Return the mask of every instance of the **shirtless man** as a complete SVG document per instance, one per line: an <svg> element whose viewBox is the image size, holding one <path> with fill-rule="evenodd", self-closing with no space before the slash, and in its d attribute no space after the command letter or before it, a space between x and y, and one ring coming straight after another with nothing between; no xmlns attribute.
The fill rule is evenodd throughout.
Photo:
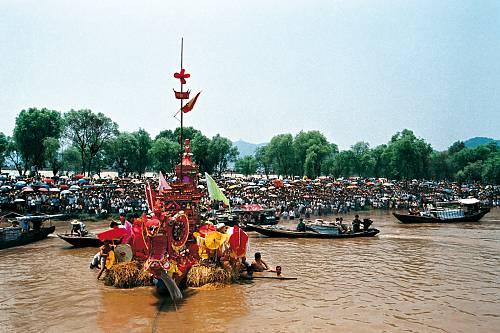
<svg viewBox="0 0 500 333"><path fill-rule="evenodd" d="M255 253L255 259L252 263L251 266L254 272L262 272L269 269L268 265L261 259L261 255L260 252L256 252L258 253Z"/></svg>

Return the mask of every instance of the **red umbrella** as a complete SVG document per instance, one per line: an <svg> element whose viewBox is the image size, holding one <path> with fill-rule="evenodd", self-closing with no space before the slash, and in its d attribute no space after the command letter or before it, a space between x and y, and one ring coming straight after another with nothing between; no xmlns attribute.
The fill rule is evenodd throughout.
<svg viewBox="0 0 500 333"><path fill-rule="evenodd" d="M54 180L50 178L45 178L43 181L48 184L49 183L54 183Z"/></svg>
<svg viewBox="0 0 500 333"><path fill-rule="evenodd" d="M29 187L25 187L21 190L24 192L30 192L34 191L33 188Z"/></svg>
<svg viewBox="0 0 500 333"><path fill-rule="evenodd" d="M65 184L63 184L58 187L62 190L66 190L69 189L69 186Z"/></svg>
<svg viewBox="0 0 500 333"><path fill-rule="evenodd" d="M37 190L39 191L42 192L46 192L50 191L46 188L41 187Z"/></svg>
<svg viewBox="0 0 500 333"><path fill-rule="evenodd" d="M245 255L248 242L248 236L242 229L235 225L233 228L233 232L229 239L229 242L231 250L239 257Z"/></svg>
<svg viewBox="0 0 500 333"><path fill-rule="evenodd" d="M78 180L83 178L86 177L82 174L76 174L78 175L74 175L74 178Z"/></svg>
<svg viewBox="0 0 500 333"><path fill-rule="evenodd" d="M108 240L113 240L124 236L127 234L127 230L123 228L114 228L97 234L97 236L101 241Z"/></svg>

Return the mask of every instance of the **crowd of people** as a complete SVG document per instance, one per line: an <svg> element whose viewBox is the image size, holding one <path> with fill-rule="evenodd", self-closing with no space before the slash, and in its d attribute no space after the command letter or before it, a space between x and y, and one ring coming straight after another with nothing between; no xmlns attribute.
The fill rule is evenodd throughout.
<svg viewBox="0 0 500 333"><path fill-rule="evenodd" d="M346 214L352 211L371 209L407 209L411 207L423 207L426 203L452 201L462 198L475 197L482 201L482 205L492 207L500 205L500 186L480 184L459 184L445 181L439 182L421 180L397 181L382 179L352 177L347 179L335 179L328 177L322 177L312 180L302 178L278 180L270 180L259 178L239 178L225 177L218 180L219 185L230 200L233 208L243 204L258 204L268 208L274 208L279 216L284 219L293 219L303 216L307 218L314 216Z"/></svg>
<svg viewBox="0 0 500 333"><path fill-rule="evenodd" d="M233 177L227 176L216 179L218 185L229 199L233 208L245 204L258 204L266 208L275 209L280 218L289 219L304 217L343 214L353 211L371 209L405 209L416 206L421 207L428 202L452 201L460 198L477 197L483 205L492 207L500 205L500 186L483 184L459 184L445 181L439 182L421 180L397 181L382 179L352 177L347 179L335 179L328 177L322 177L312 180L302 178L269 180L261 177ZM0 174L0 210L15 210L22 213L79 214L87 214L96 215L140 213L149 211L145 197L144 184L149 181L157 185L157 179L133 178L106 178L94 179L78 175L47 178L40 177L23 178ZM207 191L202 179L200 179L200 190ZM208 205L208 194L203 204Z"/></svg>

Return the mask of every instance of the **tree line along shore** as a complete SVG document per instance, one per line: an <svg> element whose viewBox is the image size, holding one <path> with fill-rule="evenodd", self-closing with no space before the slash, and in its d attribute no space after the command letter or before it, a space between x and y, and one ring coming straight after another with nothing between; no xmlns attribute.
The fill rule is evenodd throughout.
<svg viewBox="0 0 500 333"><path fill-rule="evenodd" d="M218 134L210 138L192 127L184 127L183 138L189 138L194 161L198 164L201 172L219 175L231 169L244 175L261 174L268 175L273 174L285 177L302 176L313 178L324 175L335 177L383 177L396 180L407 179L427 179L500 184L500 150L495 142L468 149L462 141L453 142L447 150L437 152L431 145L408 129L395 133L386 144L371 147L367 142L361 141L353 144L350 149L341 151L319 131L302 131L295 135L289 133L277 134L264 146L258 148L253 156L240 157L237 149L229 139ZM133 132L120 131L117 123L102 113L96 113L89 110L72 110L62 113L54 110L31 108L19 112L12 135L8 136L0 132L0 168L15 168L21 175L34 174L43 169L50 169L55 177L66 172L83 173L88 175L99 174L104 170L116 171L120 175L142 175L147 171L159 171L170 172L178 161L180 154L180 128L163 130L154 138L145 130L140 128Z"/></svg>

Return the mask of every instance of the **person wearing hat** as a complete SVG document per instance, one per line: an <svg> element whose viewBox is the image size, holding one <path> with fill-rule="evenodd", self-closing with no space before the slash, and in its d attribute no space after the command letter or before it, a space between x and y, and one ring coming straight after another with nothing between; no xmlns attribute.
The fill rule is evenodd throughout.
<svg viewBox="0 0 500 333"><path fill-rule="evenodd" d="M75 234L80 237L81 237L87 234L87 232L86 227L84 223L76 220L73 220L71 223L72 227L71 231L71 235Z"/></svg>

